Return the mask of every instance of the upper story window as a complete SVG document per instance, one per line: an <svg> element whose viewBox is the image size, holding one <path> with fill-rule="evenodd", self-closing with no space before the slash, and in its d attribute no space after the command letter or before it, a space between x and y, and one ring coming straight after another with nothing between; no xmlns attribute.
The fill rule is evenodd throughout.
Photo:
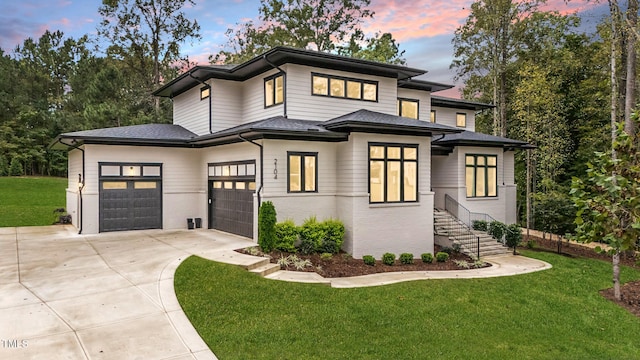
<svg viewBox="0 0 640 360"><path fill-rule="evenodd" d="M430 115L430 122L435 123L436 123L436 110L431 110Z"/></svg>
<svg viewBox="0 0 640 360"><path fill-rule="evenodd" d="M266 108L268 107L284 103L284 78L283 74L276 74L276 75L269 77L264 80L265 99L264 103Z"/></svg>
<svg viewBox="0 0 640 360"><path fill-rule="evenodd" d="M369 81L342 77L330 75L312 73L312 95L352 99L368 101L377 101L378 83L374 81Z"/></svg>
<svg viewBox="0 0 640 360"><path fill-rule="evenodd" d="M465 165L466 193L467 197L497 197L497 155L483 155L469 154L465 156Z"/></svg>
<svg viewBox="0 0 640 360"><path fill-rule="evenodd" d="M370 203L382 203L417 202L418 160L418 145L396 144L385 144L369 143L369 185Z"/></svg>
<svg viewBox="0 0 640 360"><path fill-rule="evenodd" d="M457 113L456 116L456 126L459 127L466 127L466 118L467 114L465 113Z"/></svg>
<svg viewBox="0 0 640 360"><path fill-rule="evenodd" d="M316 153L300 152L288 152L288 192L317 192L317 172L318 154Z"/></svg>
<svg viewBox="0 0 640 360"><path fill-rule="evenodd" d="M419 119L419 101L414 99L405 99L399 98L397 103L398 113L399 116L415 119Z"/></svg>
<svg viewBox="0 0 640 360"><path fill-rule="evenodd" d="M206 99L210 97L211 88L209 86L205 86L200 89L200 99L202 100Z"/></svg>

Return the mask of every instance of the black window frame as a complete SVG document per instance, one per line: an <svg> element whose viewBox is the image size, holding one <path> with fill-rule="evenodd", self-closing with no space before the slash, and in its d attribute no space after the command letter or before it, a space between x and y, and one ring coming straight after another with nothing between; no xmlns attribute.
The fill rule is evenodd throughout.
<svg viewBox="0 0 640 360"><path fill-rule="evenodd" d="M286 89L285 78L284 73L280 72L275 74L268 77L264 78L264 82L263 87L264 91L263 104L265 109L280 105L284 103L286 95ZM277 86L276 87L277 80L275 80L280 77L282 77L282 102L276 102ZM267 82L271 81L273 79L273 90L269 95L273 101L272 105L267 105Z"/></svg>
<svg viewBox="0 0 640 360"><path fill-rule="evenodd" d="M326 97L340 99L371 102L378 102L379 96L379 83L378 81L353 78L319 73L311 72L311 92L312 96ZM327 94L318 94L314 92L314 83L313 81L314 77L321 77L327 79ZM335 96L331 95L331 79L343 81L344 86L343 88L344 96ZM348 97L348 88L347 83L350 82L356 82L360 83L360 98ZM364 84L370 85L374 85L376 89L375 100L367 99L364 98Z"/></svg>
<svg viewBox="0 0 640 360"><path fill-rule="evenodd" d="M398 116L405 117L402 112L402 106L403 102L415 103L416 105L416 118L415 118L407 117L412 119L419 120L420 118L420 102L418 99L404 98L398 98Z"/></svg>
<svg viewBox="0 0 640 360"><path fill-rule="evenodd" d="M288 151L287 154L287 193L318 193L318 152L310 152ZM290 157L293 156L300 156L300 162L301 166L300 173L300 190L291 190L291 170ZM306 185L306 174L304 166L306 157L314 157L315 161L314 182L314 190L306 190L305 183Z"/></svg>
<svg viewBox="0 0 640 360"><path fill-rule="evenodd" d="M204 86L200 88L200 99L201 101L207 99L211 96L211 87L209 86ZM205 96L203 96L203 93L206 91L204 90L208 90L207 95Z"/></svg>
<svg viewBox="0 0 640 360"><path fill-rule="evenodd" d="M418 190L419 186L419 144L390 143L377 142L369 142L367 147L368 159L368 182L369 204L391 204L414 203L419 203L420 199ZM395 159L388 159L388 147L400 147L400 179L403 179L400 183L400 201L388 201L387 172L387 164L388 160L399 161ZM384 193L383 195L384 201L371 201L371 164L372 160L377 161L384 161L383 169L385 182L383 187ZM415 200L404 200L405 196L404 176L405 166L404 167L405 162L412 162L416 164L416 171ZM371 158L371 147L376 147L374 146L384 147L384 154L383 158ZM404 159L404 148L411 148L416 150L416 159Z"/></svg>
<svg viewBox="0 0 640 360"><path fill-rule="evenodd" d="M473 187L472 196L467 195L467 188L465 190L465 194L467 198L496 198L499 196L498 175L498 155L492 154L465 154L464 165L465 163L465 188L466 188L466 168L473 168ZM476 194L477 186L477 170L478 166L484 168L484 172L485 196L479 196ZM489 195L489 168L495 168L495 195ZM474 164L471 165L467 164L467 157L471 157L470 156L474 158ZM484 158L484 165L478 165L477 159L480 157ZM489 165L488 158L495 158L495 165Z"/></svg>
<svg viewBox="0 0 640 360"><path fill-rule="evenodd" d="M456 127L462 128L466 128L467 126L467 113L461 112L457 112L456 115ZM458 122L458 117L459 115L463 115L464 117L464 125L459 125Z"/></svg>

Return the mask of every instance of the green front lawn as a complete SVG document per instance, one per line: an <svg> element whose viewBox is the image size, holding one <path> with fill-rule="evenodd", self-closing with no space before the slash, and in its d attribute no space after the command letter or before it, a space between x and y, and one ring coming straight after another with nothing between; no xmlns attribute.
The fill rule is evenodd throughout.
<svg viewBox="0 0 640 360"><path fill-rule="evenodd" d="M0 177L0 227L31 226L51 225L56 219L53 213L55 209L65 207L67 180L66 178L45 177Z"/></svg>
<svg viewBox="0 0 640 360"><path fill-rule="evenodd" d="M190 320L209 346L220 359L547 359L634 359L640 354L640 319L601 297L597 291L611 286L611 264L603 261L567 258L553 254L522 251L528 256L549 262L555 267L546 271L511 277L468 280L425 280L371 288L335 289L317 284L290 283L265 279L235 266L217 263L197 257L189 257L176 271L175 288L179 301ZM623 267L622 281L640 279L640 271Z"/></svg>

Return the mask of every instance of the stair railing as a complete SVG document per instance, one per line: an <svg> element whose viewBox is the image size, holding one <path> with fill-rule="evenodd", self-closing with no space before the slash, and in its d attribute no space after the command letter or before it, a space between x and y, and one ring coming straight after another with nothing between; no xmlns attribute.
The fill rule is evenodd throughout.
<svg viewBox="0 0 640 360"><path fill-rule="evenodd" d="M496 220L489 215L484 213L472 212L462 205L449 195L445 193L445 210L461 221L471 229L473 228L473 222L477 220L481 220L489 223Z"/></svg>
<svg viewBox="0 0 640 360"><path fill-rule="evenodd" d="M453 216L455 221L447 223L450 227L447 234L450 238L454 238L459 245L471 256L476 256L476 260L480 259L480 237L471 231L470 220L471 222L471 212L463 206L459 205L455 200L448 195L445 195L445 210Z"/></svg>

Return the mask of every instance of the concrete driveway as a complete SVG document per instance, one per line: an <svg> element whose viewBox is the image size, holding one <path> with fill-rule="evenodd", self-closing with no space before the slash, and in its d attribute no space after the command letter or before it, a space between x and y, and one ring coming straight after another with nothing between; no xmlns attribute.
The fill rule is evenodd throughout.
<svg viewBox="0 0 640 360"><path fill-rule="evenodd" d="M248 239L210 230L156 230L110 233L95 235L78 235L76 229L70 226L0 228L0 359L216 359L214 355L195 331L180 308L173 290L174 271L181 261L192 254L214 259L229 250L253 245Z"/></svg>

